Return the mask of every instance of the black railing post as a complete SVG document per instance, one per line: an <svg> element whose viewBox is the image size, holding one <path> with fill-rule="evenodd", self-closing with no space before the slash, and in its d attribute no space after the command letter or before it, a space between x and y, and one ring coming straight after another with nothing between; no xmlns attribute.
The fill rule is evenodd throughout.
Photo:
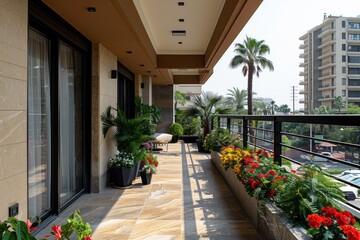
<svg viewBox="0 0 360 240"><path fill-rule="evenodd" d="M275 116L273 121L274 127L274 150L273 148L274 156L274 162L279 165L281 166L282 162L281 157L281 140L282 142L281 135L281 129L282 125L280 121L277 121L277 119Z"/></svg>
<svg viewBox="0 0 360 240"><path fill-rule="evenodd" d="M218 120L218 128L222 127L221 126L221 117L219 115Z"/></svg>
<svg viewBox="0 0 360 240"><path fill-rule="evenodd" d="M214 128L214 120L215 116L213 116L212 118L211 116L210 123L210 129L213 130Z"/></svg>
<svg viewBox="0 0 360 240"><path fill-rule="evenodd" d="M245 150L248 146L248 120L243 117L243 127L242 125L243 129L242 131L243 133L243 147Z"/></svg>
<svg viewBox="0 0 360 240"><path fill-rule="evenodd" d="M227 127L226 125L227 130L231 131L230 130L231 122L231 118L229 117L227 117Z"/></svg>

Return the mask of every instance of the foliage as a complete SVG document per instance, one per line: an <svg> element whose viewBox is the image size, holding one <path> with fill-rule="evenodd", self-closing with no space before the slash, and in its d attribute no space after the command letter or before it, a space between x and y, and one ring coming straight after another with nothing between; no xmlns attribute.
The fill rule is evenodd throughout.
<svg viewBox="0 0 360 240"><path fill-rule="evenodd" d="M242 72L244 76L248 75L248 86L247 91L248 95L247 99L248 103L248 115L252 115L253 106L252 105L252 96L253 92L252 85L253 75L259 77L259 73L265 68L270 68L268 69L272 71L274 68L272 62L263 56L270 52L270 48L265 44L263 40L259 41L253 38L247 36L243 43L244 44L236 43L234 52L235 51L236 55L231 59L230 65L233 69L239 66L242 66Z"/></svg>
<svg viewBox="0 0 360 240"><path fill-rule="evenodd" d="M91 240L92 229L89 223L84 222L78 209L67 219L67 223L61 226L57 225L51 226L52 232L46 236L45 240L52 236L56 239L62 240L69 239L74 232L76 235L78 240ZM0 240L17 240L15 239L24 240L36 240L32 233L36 228L32 226L39 223L32 223L28 219L26 223L17 219L14 217L9 217L6 221L2 222L0 220Z"/></svg>
<svg viewBox="0 0 360 240"><path fill-rule="evenodd" d="M182 136L184 131L182 126L178 123L174 123L170 126L169 130L170 134L172 134L174 136L178 137Z"/></svg>
<svg viewBox="0 0 360 240"><path fill-rule="evenodd" d="M247 101L247 91L245 90L239 90L239 88L235 88L235 87L231 90L232 89L228 89L228 92L225 103L229 106L236 109L236 113L242 112L240 111L243 110L245 105Z"/></svg>
<svg viewBox="0 0 360 240"><path fill-rule="evenodd" d="M342 113L341 112L341 109L344 108L345 108L346 104L346 103L341 96L338 96L334 98L333 106L338 110L338 114Z"/></svg>
<svg viewBox="0 0 360 240"><path fill-rule="evenodd" d="M360 107L357 105L353 103L349 103L348 105L348 109L347 107L346 112L349 114L360 114Z"/></svg>
<svg viewBox="0 0 360 240"><path fill-rule="evenodd" d="M287 104L283 104L281 105L277 108L277 112L282 112L286 114L290 112L291 110L288 106Z"/></svg>
<svg viewBox="0 0 360 240"><path fill-rule="evenodd" d="M186 95L183 93L177 90L176 92L175 90L175 96L174 94L175 102L175 109L177 108L178 104L182 106L184 106L186 103Z"/></svg>
<svg viewBox="0 0 360 240"><path fill-rule="evenodd" d="M331 112L329 107L325 105L321 105L321 106L318 107L320 108L316 108L310 112L312 113L310 114L330 114Z"/></svg>
<svg viewBox="0 0 360 240"><path fill-rule="evenodd" d="M206 136L204 144L205 149L210 150L216 151L220 151L222 147L231 145L238 148L242 145L237 135L232 134L229 130L227 130L220 128L218 128L213 130Z"/></svg>
<svg viewBox="0 0 360 240"><path fill-rule="evenodd" d="M186 117L186 114L183 114L179 116L178 121L182 126L183 128L183 134L186 135L194 135L198 133L201 127L201 122L199 118Z"/></svg>
<svg viewBox="0 0 360 240"><path fill-rule="evenodd" d="M200 118L203 130L202 139L203 137L203 141L207 135L210 131L210 128L211 120L215 114L224 114L230 112L230 109L225 107L220 107L219 104L222 98L222 96L217 94L217 93L208 92L204 92L200 95L196 95L192 94L192 100L193 105L186 113L187 116L198 117Z"/></svg>
<svg viewBox="0 0 360 240"><path fill-rule="evenodd" d="M310 163L302 166L298 171L304 171L303 175L297 175L288 179L279 197L278 205L294 223L299 224L304 226L306 223L306 219L309 214L316 213L325 206L329 206L339 208L336 200L345 202L344 196L340 188L343 184L330 180L321 170L320 166Z"/></svg>
<svg viewBox="0 0 360 240"><path fill-rule="evenodd" d="M157 125L160 123L160 116L161 110L158 106L145 104L141 102L141 98L140 97L136 97L135 100L135 106L137 113L137 117L144 117L148 119L150 119L150 123Z"/></svg>
<svg viewBox="0 0 360 240"><path fill-rule="evenodd" d="M117 151L116 155L110 158L109 163L111 168L132 168L135 164L135 160L133 154L128 152L122 151Z"/></svg>
<svg viewBox="0 0 360 240"><path fill-rule="evenodd" d="M145 117L139 117L132 119L127 119L124 114L119 108L115 109L110 106L108 106L106 110L101 115L101 119L103 123L102 129L104 138L111 127L116 127L115 138L118 151L122 152L124 151L133 154L136 160L142 160L140 155L143 155L142 150L140 150L140 144L148 140L150 136L146 134L147 130L147 124L149 123L149 119ZM111 112L113 109L117 114L115 117Z"/></svg>
<svg viewBox="0 0 360 240"><path fill-rule="evenodd" d="M145 158L146 159L142 161L142 167L141 171L146 173L149 174L151 173L154 174L157 172L158 162L157 157L151 154L152 153L147 153Z"/></svg>
<svg viewBox="0 0 360 240"><path fill-rule="evenodd" d="M325 240L346 239L360 239L360 232L357 227L360 226L356 222L354 216L350 212L344 211L339 211L335 208L327 206L321 209L321 214L311 214L307 216L308 225L310 227L307 232L311 235L313 240L320 240L327 239Z"/></svg>

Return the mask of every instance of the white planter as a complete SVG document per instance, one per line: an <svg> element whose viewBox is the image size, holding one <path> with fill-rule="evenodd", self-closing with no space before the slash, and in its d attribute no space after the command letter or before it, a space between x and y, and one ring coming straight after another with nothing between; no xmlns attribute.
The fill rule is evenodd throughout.
<svg viewBox="0 0 360 240"><path fill-rule="evenodd" d="M281 210L272 204L265 204L261 201L259 201L254 198L249 196L241 182L237 178L234 172L230 168L226 171L221 167L220 154L217 152L211 151L211 161L223 178L247 214L251 221L258 231L260 236L264 239L284 240L307 239L311 239L306 233L305 229L297 227L295 228L289 223Z"/></svg>

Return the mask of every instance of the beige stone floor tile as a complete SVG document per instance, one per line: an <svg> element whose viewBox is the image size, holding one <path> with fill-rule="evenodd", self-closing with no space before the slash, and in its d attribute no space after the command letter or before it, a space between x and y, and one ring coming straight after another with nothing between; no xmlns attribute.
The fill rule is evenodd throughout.
<svg viewBox="0 0 360 240"><path fill-rule="evenodd" d="M155 236L160 237L158 236L163 236L172 237L166 239L181 239L182 233L181 223L180 221L172 220L138 220L133 229L129 239L137 239L141 240L146 239L156 239Z"/></svg>

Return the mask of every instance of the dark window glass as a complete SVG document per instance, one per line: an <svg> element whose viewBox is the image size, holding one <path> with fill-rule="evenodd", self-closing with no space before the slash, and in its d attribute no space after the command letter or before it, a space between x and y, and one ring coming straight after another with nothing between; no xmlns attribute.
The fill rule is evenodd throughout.
<svg viewBox="0 0 360 240"><path fill-rule="evenodd" d="M346 85L346 78L342 78L342 85Z"/></svg>
<svg viewBox="0 0 360 240"><path fill-rule="evenodd" d="M360 74L360 68L350 67L349 66L348 72L349 70L349 74Z"/></svg>
<svg viewBox="0 0 360 240"><path fill-rule="evenodd" d="M348 47L348 51L351 52L360 52L360 45L349 45Z"/></svg>
<svg viewBox="0 0 360 240"><path fill-rule="evenodd" d="M348 56L348 62L351 63L360 63L360 56Z"/></svg>
<svg viewBox="0 0 360 240"><path fill-rule="evenodd" d="M346 56L344 55L342 55L342 62L346 62Z"/></svg>
<svg viewBox="0 0 360 240"><path fill-rule="evenodd" d="M348 34L349 41L350 40L356 40L354 41L360 40L360 34Z"/></svg>
<svg viewBox="0 0 360 240"><path fill-rule="evenodd" d="M346 73L346 67L342 67L342 73Z"/></svg>
<svg viewBox="0 0 360 240"><path fill-rule="evenodd" d="M349 91L348 93L348 97L352 97L359 98L360 96L360 91Z"/></svg>
<svg viewBox="0 0 360 240"><path fill-rule="evenodd" d="M360 86L360 79L349 79L349 86Z"/></svg>
<svg viewBox="0 0 360 240"><path fill-rule="evenodd" d="M346 26L346 22L344 21L342 21L342 28L345 28Z"/></svg>
<svg viewBox="0 0 360 240"><path fill-rule="evenodd" d="M346 33L343 32L342 35L342 39L346 39Z"/></svg>
<svg viewBox="0 0 360 240"><path fill-rule="evenodd" d="M351 29L360 29L360 23L358 22L349 22L348 28Z"/></svg>
<svg viewBox="0 0 360 240"><path fill-rule="evenodd" d="M342 44L342 51L346 51L346 44Z"/></svg>

